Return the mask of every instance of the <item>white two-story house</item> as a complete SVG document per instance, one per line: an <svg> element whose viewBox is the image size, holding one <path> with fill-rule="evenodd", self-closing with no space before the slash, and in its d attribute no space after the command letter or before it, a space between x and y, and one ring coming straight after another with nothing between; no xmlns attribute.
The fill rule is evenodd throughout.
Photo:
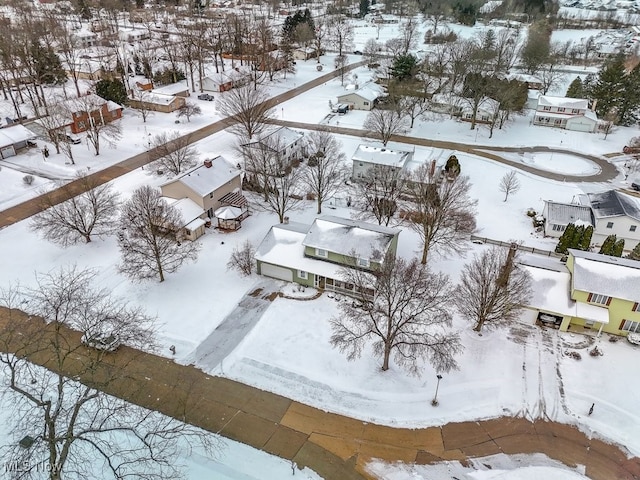
<svg viewBox="0 0 640 480"><path fill-rule="evenodd" d="M596 113L588 108L588 100L572 98L539 95L533 121L533 125L539 125L591 133L596 131L598 124L598 119Z"/></svg>
<svg viewBox="0 0 640 480"><path fill-rule="evenodd" d="M580 203L591 207L594 223L594 233L591 242L596 245L601 245L605 238L610 235L615 234L618 239L625 239L624 250L632 250L640 241L640 201L633 197L614 190L611 190L599 193L591 193L579 196Z"/></svg>

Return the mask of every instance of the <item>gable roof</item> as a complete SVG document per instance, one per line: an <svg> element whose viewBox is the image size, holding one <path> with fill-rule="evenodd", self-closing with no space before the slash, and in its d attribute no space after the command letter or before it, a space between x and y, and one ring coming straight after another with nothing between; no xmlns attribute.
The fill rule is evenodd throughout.
<svg viewBox="0 0 640 480"><path fill-rule="evenodd" d="M401 169L413 156L413 152L394 149L391 149L382 145L368 145L360 144L352 156L352 162L364 162L393 167Z"/></svg>
<svg viewBox="0 0 640 480"><path fill-rule="evenodd" d="M19 125L14 125L4 128L0 129L0 147L4 147L36 138L36 134L22 125L18 124Z"/></svg>
<svg viewBox="0 0 640 480"><path fill-rule="evenodd" d="M167 203L169 205L177 210L180 214L185 225L188 224L195 219L198 218L205 213L203 209L196 203L187 197L179 199L175 199L167 197L162 197Z"/></svg>
<svg viewBox="0 0 640 480"><path fill-rule="evenodd" d="M202 163L179 176L161 185L161 187L176 182L180 182L199 195L203 197L210 194L220 187L236 177L242 175L240 171L223 157L219 155L211 160L212 164L211 167L207 167Z"/></svg>
<svg viewBox="0 0 640 480"><path fill-rule="evenodd" d="M582 222L593 226L591 209L589 206L574 204L559 203L545 200L546 218L549 222L558 225L569 225L567 224Z"/></svg>
<svg viewBox="0 0 640 480"><path fill-rule="evenodd" d="M629 196L615 190L598 193L591 193L587 194L592 209L594 214L597 218L604 218L625 215L634 219L640 221L640 206L636 200Z"/></svg>
<svg viewBox="0 0 640 480"><path fill-rule="evenodd" d="M574 257L574 265L572 281L575 289L587 292L599 294L635 302L640 302L640 262L633 260L615 257L577 250L569 249L569 253Z"/></svg>
<svg viewBox="0 0 640 480"><path fill-rule="evenodd" d="M123 109L122 106L112 101L109 101L91 92L90 94L79 97L72 98L65 101L64 105L70 112L75 113L89 111L95 111L101 109L102 106L106 104L109 111L113 111L119 109Z"/></svg>
<svg viewBox="0 0 640 480"><path fill-rule="evenodd" d="M283 150L296 142L303 137L303 133L296 131L284 126L280 126L282 127L270 128L259 135L258 139L252 142L247 143L241 146L249 146L258 145L263 143L267 146L274 146L279 145Z"/></svg>
<svg viewBox="0 0 640 480"><path fill-rule="evenodd" d="M341 95L338 95L337 99L343 98L349 95L354 94L359 96L366 100L373 102L378 98L385 95L384 88L381 86L373 82L367 82L359 88L351 92L348 92Z"/></svg>
<svg viewBox="0 0 640 480"><path fill-rule="evenodd" d="M347 256L354 256L375 261L382 261L394 237L399 234L400 230L360 221L326 215L324 215L315 219L303 241L304 246L323 249L335 253Z"/></svg>
<svg viewBox="0 0 640 480"><path fill-rule="evenodd" d="M575 109L588 109L588 100L584 99L579 99L567 97L558 97L554 96L540 95L538 98L538 107L542 107L546 106L553 107L561 107Z"/></svg>

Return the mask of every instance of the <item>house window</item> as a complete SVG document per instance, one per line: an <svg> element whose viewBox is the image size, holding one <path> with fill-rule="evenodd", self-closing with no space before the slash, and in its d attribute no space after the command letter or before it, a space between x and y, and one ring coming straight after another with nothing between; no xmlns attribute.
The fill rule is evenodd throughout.
<svg viewBox="0 0 640 480"><path fill-rule="evenodd" d="M214 193L212 191L209 195L209 198L213 199L212 198L214 197Z"/></svg>
<svg viewBox="0 0 640 480"><path fill-rule="evenodd" d="M324 249L322 249L316 248L316 256L326 258L328 257L328 251Z"/></svg>
<svg viewBox="0 0 640 480"><path fill-rule="evenodd" d="M640 312L640 303L636 302L636 304L635 302L632 308L632 311L636 312Z"/></svg>
<svg viewBox="0 0 640 480"><path fill-rule="evenodd" d="M361 163L360 161L359 166L362 167L363 165L362 161Z"/></svg>
<svg viewBox="0 0 640 480"><path fill-rule="evenodd" d="M357 261L357 265L360 267L368 268L370 267L370 263L369 259L363 258L358 258Z"/></svg>
<svg viewBox="0 0 640 480"><path fill-rule="evenodd" d="M363 102L363 105L368 106L369 104L369 102Z"/></svg>
<svg viewBox="0 0 640 480"><path fill-rule="evenodd" d="M300 270L298 270L298 277L301 279L308 279L308 272Z"/></svg>
<svg viewBox="0 0 640 480"><path fill-rule="evenodd" d="M481 116L481 121L489 121L489 117L485 115Z"/></svg>
<svg viewBox="0 0 640 480"><path fill-rule="evenodd" d="M78 128L82 129L86 129L86 123L83 121L79 121L78 124Z"/></svg>
<svg viewBox="0 0 640 480"><path fill-rule="evenodd" d="M613 227L614 223L612 222L608 222L606 228L611 229Z"/></svg>
<svg viewBox="0 0 640 480"><path fill-rule="evenodd" d="M565 108L563 107L559 107L557 110L558 113L563 113L565 112Z"/></svg>
<svg viewBox="0 0 640 480"><path fill-rule="evenodd" d="M637 227L636 225L631 225L629 231L631 232L635 232Z"/></svg>
<svg viewBox="0 0 640 480"><path fill-rule="evenodd" d="M551 107L547 106L544 106L543 109L543 111L551 111Z"/></svg>
<svg viewBox="0 0 640 480"><path fill-rule="evenodd" d="M572 109L571 113L574 114L578 114L581 112L577 109Z"/></svg>
<svg viewBox="0 0 640 480"><path fill-rule="evenodd" d="M621 330L629 332L640 333L640 322L636 322L628 320L623 320L619 330Z"/></svg>
<svg viewBox="0 0 640 480"><path fill-rule="evenodd" d="M554 121L554 125L558 126L562 125L562 119L555 119Z"/></svg>
<svg viewBox="0 0 640 480"><path fill-rule="evenodd" d="M185 235L189 236L191 235L191 231L189 229L185 229Z"/></svg>
<svg viewBox="0 0 640 480"><path fill-rule="evenodd" d="M553 231L560 231L560 232L565 230L566 226L562 225L553 224Z"/></svg>
<svg viewBox="0 0 640 480"><path fill-rule="evenodd" d="M597 294L590 294L589 297L588 301L591 303L595 303L603 305L607 305L610 301L611 297L605 295Z"/></svg>

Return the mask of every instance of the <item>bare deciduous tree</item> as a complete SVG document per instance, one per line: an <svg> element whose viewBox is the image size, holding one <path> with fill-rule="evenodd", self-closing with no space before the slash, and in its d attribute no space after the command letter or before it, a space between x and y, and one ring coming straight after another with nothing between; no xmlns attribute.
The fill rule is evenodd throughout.
<svg viewBox="0 0 640 480"><path fill-rule="evenodd" d="M191 140L190 135L183 135L178 131L174 131L169 133L164 132L156 135L151 142L153 157L158 159L153 162L154 166L173 175L177 175L187 170L196 164L198 157L198 151L191 144Z"/></svg>
<svg viewBox="0 0 640 480"><path fill-rule="evenodd" d="M334 59L334 66L337 71L339 71L341 80L341 85L344 86L344 79L346 68L348 61L348 59L346 55L337 55Z"/></svg>
<svg viewBox="0 0 640 480"><path fill-rule="evenodd" d="M129 476L151 480L177 477L181 474L177 455L182 448L200 444L211 454L219 447L213 437L187 425L102 392L126 381L129 396L147 396L143 386L138 386L127 377L129 363L138 356L134 351L118 360L117 365L103 362L110 353L82 345L71 329L93 334L115 335L124 343L136 348L154 348L155 321L141 310L111 296L106 289L97 289L92 285L96 272L66 267L46 274L37 275L35 288L8 287L1 292L0 309L6 318L0 330L0 362L6 375L3 381L8 388L4 401L10 402L12 414L7 419L10 430L8 441L0 449L7 465L31 465L33 469L21 471L19 478L80 479L97 477L119 479ZM29 450L19 446L19 441L28 433L34 441ZM30 360L45 362L48 369L34 365Z"/></svg>
<svg viewBox="0 0 640 480"><path fill-rule="evenodd" d="M515 263L515 256L517 247L514 243L509 250L499 247L494 247L480 254L475 254L472 261L464 267L459 284L454 291L453 300L460 313L466 318L475 323L474 330L480 332L483 326L496 326L508 323L518 317L522 307L530 299L531 283L529 274Z"/></svg>
<svg viewBox="0 0 640 480"><path fill-rule="evenodd" d="M257 189L263 193L263 202L257 202L253 205L258 209L272 212L278 215L279 220L282 224L287 213L298 208L303 201L302 180L302 168L293 165L286 155L286 148L281 138L276 134L266 136L250 148L246 148L245 165L247 172L259 185Z"/></svg>
<svg viewBox="0 0 640 480"><path fill-rule="evenodd" d="M71 185L67 184L61 187L63 192L73 192L78 185L83 192L60 204L47 192L40 197L43 210L32 218L30 228L35 231L41 233L45 239L63 246L67 246L82 241L88 243L92 241L92 236L108 235L114 232L114 220L118 214L119 196L108 183L100 185L92 178L79 173L76 179Z"/></svg>
<svg viewBox="0 0 640 480"><path fill-rule="evenodd" d="M437 371L447 372L458 367L454 356L463 350L458 334L451 331L452 321L448 306L451 291L448 277L441 273L433 273L415 259L409 262L388 254L379 267L370 272L354 269L343 269L342 278L346 283L354 285L358 302L339 302L341 314L331 319L332 333L331 344L347 355L348 360L359 358L364 347L373 341L374 354L382 359L382 371L388 370L391 356L402 369L419 376L421 361L429 361Z"/></svg>
<svg viewBox="0 0 640 480"><path fill-rule="evenodd" d="M178 119L186 116L187 122L190 122L191 117L203 114L200 106L190 102L185 102L185 104L180 107L176 115Z"/></svg>
<svg viewBox="0 0 640 480"><path fill-rule="evenodd" d="M38 119L38 123L45 129L48 138L54 145L56 149L56 153L61 153L60 149L61 145L64 141L62 135L64 134L65 128L69 123L70 114L65 108L63 99L58 98L49 98L49 115L45 115Z"/></svg>
<svg viewBox="0 0 640 480"><path fill-rule="evenodd" d="M517 177L517 174L515 170L511 170L511 171L504 174L500 181L499 187L501 192L505 193L504 202L506 202L510 194L517 192L520 188L520 183Z"/></svg>
<svg viewBox="0 0 640 480"><path fill-rule="evenodd" d="M317 213L321 215L323 202L330 198L338 192L347 177L347 172L345 166L345 156L343 152L341 143L330 133L326 131L312 131L308 137L307 149L309 156L307 165L302 176L302 181L310 192L314 194L317 204Z"/></svg>
<svg viewBox="0 0 640 480"><path fill-rule="evenodd" d="M354 217L364 220L375 220L380 225L388 226L398 210L400 199L406 178L405 174L402 170L376 165L365 174L364 178L353 179L352 194L355 210Z"/></svg>
<svg viewBox="0 0 640 480"><path fill-rule="evenodd" d="M247 240L240 246L236 246L233 250L232 254L227 264L227 270L235 270L244 276L248 276L252 274L255 267L255 248L249 240Z"/></svg>
<svg viewBox="0 0 640 480"><path fill-rule="evenodd" d="M408 127L405 117L402 112L396 109L385 110L379 109L374 109L367 116L363 125L364 129L372 132L377 135L382 142L385 147L393 135L403 133Z"/></svg>
<svg viewBox="0 0 640 480"><path fill-rule="evenodd" d="M164 201L157 190L149 186L143 186L136 190L129 201L122 207L119 225L120 229L118 241L122 257L119 267L120 271L131 278L140 280L158 277L161 283L165 280L165 273L174 273L188 260L196 260L200 247L200 243L189 241L182 241L181 233L184 226L184 222L179 212Z"/></svg>
<svg viewBox="0 0 640 480"><path fill-rule="evenodd" d="M71 99L67 104L68 111L76 113L85 111L88 115L86 121L87 125L86 136L87 140L92 146L96 156L100 154L101 140L105 141L112 147L122 136L122 132L119 121L108 121L102 117L102 107L104 100L96 95L87 95Z"/></svg>
<svg viewBox="0 0 640 480"><path fill-rule="evenodd" d="M223 116L227 117L230 124L230 130L237 135L241 137L246 137L249 141L263 130L265 121L271 117L273 110L268 103L268 93L260 86L254 88L251 84L231 89L218 97L217 109Z"/></svg>
<svg viewBox="0 0 640 480"><path fill-rule="evenodd" d="M341 14L337 14L328 18L328 23L330 42L333 47L341 58L345 53L347 51L352 48L354 39L354 28L352 24L346 20L345 16Z"/></svg>
<svg viewBox="0 0 640 480"><path fill-rule="evenodd" d="M421 263L426 263L428 255L432 250L444 255L463 252L466 248L465 244L471 234L475 231L476 223L474 219L476 202L469 197L470 184L467 177L458 176L439 181L430 165L422 165L412 173L406 185L406 194L409 201L407 205L408 211L405 217L407 224L419 235L422 245L422 252Z"/></svg>

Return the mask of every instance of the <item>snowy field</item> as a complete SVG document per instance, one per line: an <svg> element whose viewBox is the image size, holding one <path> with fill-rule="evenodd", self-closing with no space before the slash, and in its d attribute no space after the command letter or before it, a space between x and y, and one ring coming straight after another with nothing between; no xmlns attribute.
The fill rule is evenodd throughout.
<svg viewBox="0 0 640 480"><path fill-rule="evenodd" d="M463 318L455 318L455 328L461 331L465 348L458 371L445 375L439 389L440 407L431 408L436 372L426 365L422 377L413 379L394 367L382 374L378 362L365 352L363 358L351 363L329 345L329 318L337 312L337 300L325 295L309 302L277 298L232 354L210 372L238 380L324 409L377 423L398 426L423 426L508 415L550 419L579 426L586 433L624 444L633 454L640 454L638 405L640 401L640 387L621 366L636 364L640 350L622 341L611 344L601 339L602 358L588 356L582 335L538 330L525 318L513 327L477 336ZM2 254L1 286L17 282L32 286L35 272L73 263L98 270L100 284L159 317L162 353L170 357L169 345L176 345L176 359L186 363L201 341L219 325L260 277L243 278L225 268L233 248L248 239L256 246L277 219L268 213L253 213L238 232L225 234L210 230L199 240L203 247L196 263L187 265L163 282L133 283L118 272L119 253L114 237L64 249L46 242L28 229L28 220L0 230L0 250ZM73 146L77 166L67 165L63 156L54 154L45 161L35 150L0 163L0 209L17 204L54 185L53 179L70 179L77 170L98 170L147 149L149 136L176 129L186 133L219 119L214 102L199 102L204 115L174 125L175 115L157 113L145 123L129 109L122 120L124 136L115 149L107 148L96 158L85 145ZM611 184L569 184L518 172L522 187L505 202L497 182L511 168L476 156L459 154L463 175L469 175L472 185L471 196L478 200L478 235L506 241L521 240L525 245L552 250L557 242L536 235L525 212L529 207L541 211L545 199L567 202L584 191L599 191L611 188ZM595 154L619 151L636 129L619 128L608 136L572 132L530 125L531 112L490 135L486 127L471 131L468 124L444 117L418 121L408 135L488 146L550 146ZM287 120L361 128L366 114L353 111L343 117L330 116L328 102L348 89L336 79L278 107L273 116ZM266 477L269 459L235 446L229 448L229 471L241 464L256 469L232 475L209 459L197 458L190 460L191 478L285 478L291 471ZM492 471L458 472L474 479L580 478L580 471L568 471L551 462L524 460L520 464L497 460ZM567 154L523 155L518 161L554 172L575 175L595 173L593 164ZM298 62L298 73L271 86L274 95L306 82L332 69L333 57L324 56L324 72L317 73L314 61ZM442 477L443 471L423 467L371 465L380 478L396 480ZM202 158L220 153L234 160L234 138L223 131L196 144ZM141 169L112 182L125 199L136 188L145 184L156 186L167 180ZM448 273L454 282L467 258L430 259L430 267ZM400 234L399 255L410 259L419 249L416 236L406 229ZM378 32L374 25L356 28L356 49ZM311 223L316 213L310 202L303 210L289 214L292 220ZM338 135L348 160L362 140ZM338 199L323 212L348 218L351 213ZM43 172L29 188L21 182L25 171ZM380 41L397 35L397 27L386 25L379 29ZM580 363L562 354L568 348L581 350L584 359ZM356 71L360 84L372 75L365 67ZM416 147L416 158L428 158L432 150ZM591 403L597 404L593 416L586 416ZM475 29L456 26L470 36ZM612 185L623 186L622 174ZM485 247L472 245L474 252Z"/></svg>

